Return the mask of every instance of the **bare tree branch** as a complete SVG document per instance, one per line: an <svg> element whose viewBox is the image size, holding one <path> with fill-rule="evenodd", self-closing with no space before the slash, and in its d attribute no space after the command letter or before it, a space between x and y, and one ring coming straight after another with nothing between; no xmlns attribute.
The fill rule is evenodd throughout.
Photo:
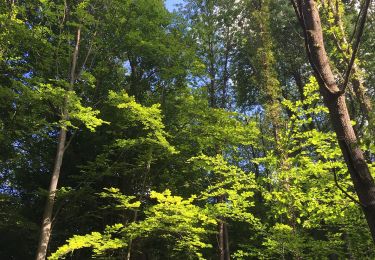
<svg viewBox="0 0 375 260"><path fill-rule="evenodd" d="M356 38L352 48L352 55L348 65L348 67L345 74L344 79L343 85L341 86L340 91L343 93L345 93L346 88L348 84L350 75L354 64L355 58L359 48L360 43L363 33L367 16L368 11L371 0L365 0L364 6L361 9L360 14L362 11L362 15L359 19L358 31L356 34ZM353 34L354 35L355 31Z"/></svg>

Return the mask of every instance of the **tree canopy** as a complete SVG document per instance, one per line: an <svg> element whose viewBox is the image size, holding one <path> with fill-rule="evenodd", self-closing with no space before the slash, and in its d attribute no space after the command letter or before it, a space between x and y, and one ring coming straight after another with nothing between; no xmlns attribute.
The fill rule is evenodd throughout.
<svg viewBox="0 0 375 260"><path fill-rule="evenodd" d="M375 259L375 152L373 104L375 100L374 26L375 6L370 0L290 0L185 0L173 11L168 11L164 0L3 0L0 7L0 259L216 259Z"/></svg>

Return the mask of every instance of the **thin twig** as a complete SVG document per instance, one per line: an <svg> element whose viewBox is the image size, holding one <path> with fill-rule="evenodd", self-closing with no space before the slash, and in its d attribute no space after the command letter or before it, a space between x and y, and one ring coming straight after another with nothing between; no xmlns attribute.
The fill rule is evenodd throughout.
<svg viewBox="0 0 375 260"><path fill-rule="evenodd" d="M64 147L64 151L68 148L72 141L75 136L76 136L77 132L76 130L74 133L73 131L73 133L70 137L68 141L65 145Z"/></svg>
<svg viewBox="0 0 375 260"><path fill-rule="evenodd" d="M336 172L335 168L333 168L334 178L335 183L338 189L344 193L344 195L345 195L351 200L362 207L366 207L367 206L363 204L358 200L356 199L352 196L339 185Z"/></svg>
<svg viewBox="0 0 375 260"><path fill-rule="evenodd" d="M352 50L352 55L344 78L344 82L340 90L341 93L344 93L349 81L349 78L354 64L355 58L359 48L360 43L363 33L367 16L368 11L371 0L366 0L366 1L363 8L360 8L364 11L360 19L359 24L358 31L355 42L354 42Z"/></svg>
<svg viewBox="0 0 375 260"><path fill-rule="evenodd" d="M361 8L358 14L355 24L352 34L350 38L350 42L352 42L355 36L358 26L360 19L361 15L362 17L363 8Z"/></svg>

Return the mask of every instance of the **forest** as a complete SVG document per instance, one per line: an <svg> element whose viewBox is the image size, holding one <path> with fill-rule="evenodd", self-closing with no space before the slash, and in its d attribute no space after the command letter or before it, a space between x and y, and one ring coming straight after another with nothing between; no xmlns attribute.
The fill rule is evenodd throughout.
<svg viewBox="0 0 375 260"><path fill-rule="evenodd" d="M373 109L375 97L375 4L371 0L60 0L0 0L0 260L113 259L140 260L193 259L338 259L375 259L375 116Z"/></svg>

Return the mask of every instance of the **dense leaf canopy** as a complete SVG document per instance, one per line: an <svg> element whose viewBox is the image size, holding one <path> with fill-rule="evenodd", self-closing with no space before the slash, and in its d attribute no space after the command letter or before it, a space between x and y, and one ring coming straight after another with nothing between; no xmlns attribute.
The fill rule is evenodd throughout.
<svg viewBox="0 0 375 260"><path fill-rule="evenodd" d="M37 253L41 225L47 218L52 228L44 251L48 259L369 259L375 259L375 247L362 209L366 207L358 198L327 107L321 97L321 82L305 51L304 33L291 2L274 0L184 0L174 12L167 11L164 0L2 0L0 7L0 259L33 259ZM375 177L375 152L373 103L375 98L374 28L375 6L370 4L360 46L350 76L345 96L353 127L370 172ZM325 48L337 82L342 82L350 58L363 4L358 0L311 1L316 3L322 23ZM48 188L56 173L58 182L56 191ZM51 217L46 215L46 200L51 202Z"/></svg>

